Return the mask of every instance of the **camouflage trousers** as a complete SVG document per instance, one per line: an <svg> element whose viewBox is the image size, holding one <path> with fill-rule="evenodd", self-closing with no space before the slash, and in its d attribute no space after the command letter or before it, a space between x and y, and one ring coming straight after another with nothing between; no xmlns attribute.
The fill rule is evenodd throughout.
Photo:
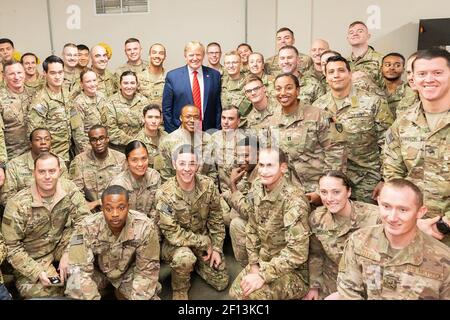
<svg viewBox="0 0 450 320"><path fill-rule="evenodd" d="M226 201L226 200L221 197L220 200L220 204L221 206L224 223L226 226L230 226L231 220L232 220L237 217L239 217L239 215L234 209L230 207Z"/></svg>
<svg viewBox="0 0 450 320"><path fill-rule="evenodd" d="M222 262L217 268L211 268L208 262L204 262L202 258L202 253L198 250L187 247L177 247L170 245L167 241L163 241L161 252L161 257L164 262L169 263L172 269L172 277L171 282L173 291L187 291L190 287L190 275L194 268L198 275L216 290L221 291L227 287L229 282L229 278L223 254L221 254Z"/></svg>
<svg viewBox="0 0 450 320"><path fill-rule="evenodd" d="M107 277L95 267L92 274L92 280L95 284L97 288L83 286L81 277L79 272L74 272L68 277L65 294L75 299L82 299L83 295L92 296L97 290L100 295L105 295L107 286L111 283L113 287L117 290L122 297L127 300L132 300L131 293L136 291L136 283L133 282L135 277L134 274L135 265L131 264L125 274L117 279L112 280ZM161 285L158 281L155 294L151 300L161 300L158 296L162 289ZM148 288L138 288L143 291L144 291Z"/></svg>
<svg viewBox="0 0 450 320"><path fill-rule="evenodd" d="M229 231L233 250L236 261L244 268L248 263L248 257L246 247L246 235L245 230L247 222L243 218L237 217L231 220Z"/></svg>
<svg viewBox="0 0 450 320"><path fill-rule="evenodd" d="M64 291L64 287L52 286L43 286L39 280L35 282L16 271L14 271L14 275L16 279L16 287L21 297L25 299L37 298L54 297L63 296ZM48 277L54 277L59 276L59 274L53 265L54 258L52 254L34 260L40 264L42 268L46 273Z"/></svg>
<svg viewBox="0 0 450 320"><path fill-rule="evenodd" d="M250 300L286 300L301 299L309 290L309 286L304 276L300 270L296 270L292 272L284 274L269 284L265 284L259 289L253 292L247 297L243 296L240 284L242 278L248 274L250 270L250 265L247 265L244 270L242 270L230 287L229 294L232 299L239 300L249 299Z"/></svg>
<svg viewBox="0 0 450 320"><path fill-rule="evenodd" d="M353 184L352 189L351 199L362 202L374 204L376 205L378 203L372 199L372 193L375 188L381 179L380 178L376 178L371 175L365 173L359 172L352 172L349 167L347 174Z"/></svg>

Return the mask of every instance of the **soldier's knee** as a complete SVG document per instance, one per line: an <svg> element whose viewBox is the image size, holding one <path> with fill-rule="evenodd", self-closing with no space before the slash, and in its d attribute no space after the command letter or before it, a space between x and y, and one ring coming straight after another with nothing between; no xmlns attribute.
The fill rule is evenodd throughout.
<svg viewBox="0 0 450 320"><path fill-rule="evenodd" d="M238 217L233 219L230 224L230 235L234 235L234 236L238 235L245 234L245 227L246 223L243 219Z"/></svg>
<svg viewBox="0 0 450 320"><path fill-rule="evenodd" d="M197 260L196 256L193 254L191 250L183 250L185 251L175 254L171 263L171 268L178 272L192 272L195 264Z"/></svg>

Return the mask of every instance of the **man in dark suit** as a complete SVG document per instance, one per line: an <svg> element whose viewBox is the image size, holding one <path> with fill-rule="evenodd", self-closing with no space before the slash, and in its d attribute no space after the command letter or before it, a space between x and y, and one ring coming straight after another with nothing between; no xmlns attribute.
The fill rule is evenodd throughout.
<svg viewBox="0 0 450 320"><path fill-rule="evenodd" d="M213 69L202 65L205 53L205 47L199 42L189 42L185 47L184 54L187 65L173 70L167 73L163 94L162 108L165 130L169 133L179 128L181 110L184 106L189 104L197 106L200 112L201 126L203 131L213 128L220 129L221 115L221 103L220 98L221 86L220 73Z"/></svg>

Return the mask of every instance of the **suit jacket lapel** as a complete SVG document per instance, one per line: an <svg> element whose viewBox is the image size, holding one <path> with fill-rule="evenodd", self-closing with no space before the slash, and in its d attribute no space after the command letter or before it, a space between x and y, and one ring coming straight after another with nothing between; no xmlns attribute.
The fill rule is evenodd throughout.
<svg viewBox="0 0 450 320"><path fill-rule="evenodd" d="M203 66L202 65L203 77L204 89L203 108L205 114L206 112L206 107L208 104L209 91L211 83L211 76L208 70Z"/></svg>
<svg viewBox="0 0 450 320"><path fill-rule="evenodd" d="M187 64L182 70L182 82L184 83L185 87L184 89L187 95L187 97L189 97L190 102L188 103L193 104L193 99L191 86L190 82L189 71Z"/></svg>

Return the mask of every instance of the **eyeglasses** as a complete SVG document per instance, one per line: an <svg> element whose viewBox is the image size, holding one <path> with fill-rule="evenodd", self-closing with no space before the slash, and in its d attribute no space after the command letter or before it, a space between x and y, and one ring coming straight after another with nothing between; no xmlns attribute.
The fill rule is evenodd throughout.
<svg viewBox="0 0 450 320"><path fill-rule="evenodd" d="M93 137L91 137L89 138L89 142L94 143L98 142L103 143L106 139L108 137L102 136L101 136L97 138Z"/></svg>
<svg viewBox="0 0 450 320"><path fill-rule="evenodd" d="M230 62L231 61L223 63L226 65L237 65L241 63L238 61L232 61Z"/></svg>
<svg viewBox="0 0 450 320"><path fill-rule="evenodd" d="M248 89L244 91L246 94L250 94L254 92L256 92L262 88L263 87L265 86L263 85L259 86L258 86L251 89Z"/></svg>

